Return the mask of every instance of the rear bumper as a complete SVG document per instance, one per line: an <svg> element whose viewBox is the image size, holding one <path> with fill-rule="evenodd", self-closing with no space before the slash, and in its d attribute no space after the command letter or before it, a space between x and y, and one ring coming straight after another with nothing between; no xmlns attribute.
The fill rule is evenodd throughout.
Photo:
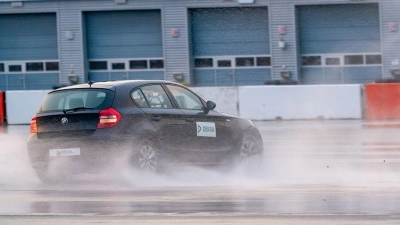
<svg viewBox="0 0 400 225"><path fill-rule="evenodd" d="M74 173L88 171L92 171L94 172L103 169L118 160L128 159L134 148L134 140L128 142L114 137L97 137L71 138L65 139L61 138L55 139L38 139L36 134L31 134L27 143L27 148L32 167L35 169L39 169L48 168L53 163L57 163L62 162L62 169L67 169ZM74 155L62 154L55 154L53 153L66 149L74 149ZM79 148L79 152L75 150Z"/></svg>

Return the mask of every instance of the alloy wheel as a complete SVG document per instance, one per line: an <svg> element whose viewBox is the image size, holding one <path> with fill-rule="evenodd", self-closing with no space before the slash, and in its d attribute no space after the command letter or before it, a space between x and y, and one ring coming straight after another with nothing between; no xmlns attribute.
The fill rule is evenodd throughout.
<svg viewBox="0 0 400 225"><path fill-rule="evenodd" d="M139 166L140 170L154 172L156 172L158 163L157 162L156 153L154 149L154 148L149 145L143 145L140 151L139 158Z"/></svg>
<svg viewBox="0 0 400 225"><path fill-rule="evenodd" d="M253 140L249 139L245 139L243 143L242 144L240 151L240 157L241 161L255 161L257 157L259 154L258 146Z"/></svg>

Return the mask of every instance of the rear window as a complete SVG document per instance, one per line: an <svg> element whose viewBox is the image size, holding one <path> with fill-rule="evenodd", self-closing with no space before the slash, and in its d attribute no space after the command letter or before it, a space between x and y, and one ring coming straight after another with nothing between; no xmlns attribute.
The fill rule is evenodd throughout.
<svg viewBox="0 0 400 225"><path fill-rule="evenodd" d="M75 89L73 90L68 90L55 92L48 94L46 98L41 107L40 112L57 111L68 109L80 108L80 107L96 109L103 109L111 107L114 96L114 92L104 89Z"/></svg>

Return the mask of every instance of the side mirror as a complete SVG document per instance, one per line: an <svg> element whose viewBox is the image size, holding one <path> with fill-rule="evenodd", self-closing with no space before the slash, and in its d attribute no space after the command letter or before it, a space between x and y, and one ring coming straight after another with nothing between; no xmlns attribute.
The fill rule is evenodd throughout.
<svg viewBox="0 0 400 225"><path fill-rule="evenodd" d="M206 106L208 110L211 110L215 108L216 107L216 103L215 103L211 101L207 101L206 105L208 106Z"/></svg>
<svg viewBox="0 0 400 225"><path fill-rule="evenodd" d="M204 112L200 114L206 115L208 114L210 110L214 109L216 107L216 103L215 103L211 101L207 101L206 106L207 107L203 108Z"/></svg>

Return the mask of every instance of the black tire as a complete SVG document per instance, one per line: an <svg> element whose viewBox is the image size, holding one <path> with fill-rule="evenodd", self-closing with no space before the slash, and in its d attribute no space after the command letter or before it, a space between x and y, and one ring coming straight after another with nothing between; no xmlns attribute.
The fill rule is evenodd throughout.
<svg viewBox="0 0 400 225"><path fill-rule="evenodd" d="M161 155L158 147L153 142L149 141L143 141L138 145L136 146L134 152L132 159L133 166L139 171L155 173L161 172L163 167L162 159L162 155Z"/></svg>
<svg viewBox="0 0 400 225"><path fill-rule="evenodd" d="M50 174L47 169L48 168L38 168L34 170L36 170L36 174L39 179L42 183L49 184L65 183L66 182L69 180L69 176L66 174Z"/></svg>
<svg viewBox="0 0 400 225"><path fill-rule="evenodd" d="M49 178L47 174L47 169L43 168L38 168L34 171L36 171L36 174L39 179L42 183L49 183Z"/></svg>

